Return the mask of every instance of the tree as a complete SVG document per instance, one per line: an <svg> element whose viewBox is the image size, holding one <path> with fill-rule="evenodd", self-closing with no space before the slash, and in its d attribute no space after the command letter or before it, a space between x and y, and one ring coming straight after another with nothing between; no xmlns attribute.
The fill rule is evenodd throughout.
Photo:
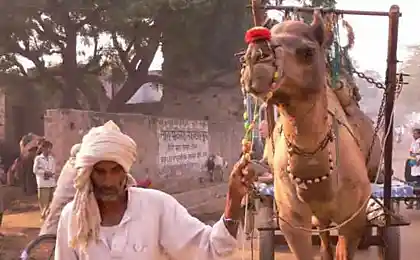
<svg viewBox="0 0 420 260"><path fill-rule="evenodd" d="M71 1L45 0L34 0L30 1L20 0L11 1L0 0L0 20L2 31L0 38L0 56L1 68L3 73L13 73L23 76L31 83L47 85L52 90L59 90L62 94L61 108L79 108L78 91L87 99L90 109L98 110L99 106L94 89L84 82L84 76L90 74L97 75L105 64L101 58L106 49L100 46L99 39L101 31L98 25L103 11L110 6L108 1L96 1L97 5L90 1L75 0ZM92 48L92 53L89 55L80 49L79 43ZM24 66L29 62L34 68L28 72ZM53 57L57 60L55 64L47 61Z"/></svg>
<svg viewBox="0 0 420 260"><path fill-rule="evenodd" d="M308 1L304 1L306 5L314 7L334 8L337 3L335 0L312 0Z"/></svg>
<svg viewBox="0 0 420 260"><path fill-rule="evenodd" d="M147 4L147 1L139 2L128 0L125 8L113 9L106 12L108 20L104 21L103 28L110 34L113 50L113 61L111 66L114 75L118 75L118 81L123 81L122 87L118 90L108 106L108 111L117 112L135 93L144 83L155 81L161 81L161 77L154 75L149 75L149 71L150 65L161 42L161 31L160 24L164 22L164 18L165 10L171 1L152 1Z"/></svg>
<svg viewBox="0 0 420 260"><path fill-rule="evenodd" d="M195 4L181 10L174 10L165 17L170 21L165 23L166 27L163 30L163 51L164 57L163 72L165 79L170 80L171 87L176 88L185 88L185 85L195 85L187 89L190 91L197 90L197 88L204 88L209 85L209 82L214 82L220 74L231 73L238 69L237 61L233 55L245 46L243 39L245 31L252 25L252 21L250 9L246 7L251 1L235 0L226 1L224 0L214 0L212 1L200 1L201 4ZM336 4L334 0L312 0L305 3L311 6L317 6L332 7ZM264 0L260 3L264 5L271 3L267 0ZM221 81L217 83L223 85Z"/></svg>
<svg viewBox="0 0 420 260"><path fill-rule="evenodd" d="M151 82L167 83L165 90L182 88L183 84L177 84L178 79L192 80L191 75L206 75L207 70L212 69L213 75L220 75L220 70L235 68L234 58L233 54L238 50L243 41L244 26L242 17L246 14L244 1L200 0L193 1L177 0L153 1L146 10L142 7L125 10L123 15L115 13L108 29L112 36L112 41L119 61L114 64L121 68L126 77L122 87L108 106L108 111L117 111L144 83ZM163 49L165 60L163 66L164 78L157 75L149 75L148 70L156 52L160 45ZM239 31L236 25L240 24ZM208 43L203 46L204 41Z"/></svg>
<svg viewBox="0 0 420 260"><path fill-rule="evenodd" d="M249 2L241 0L214 0L212 1L203 1L199 4L192 5L187 8L171 10L166 17L167 21L163 30L163 53L164 57L163 72L165 79L170 80L170 87L175 89L182 88L190 91L199 90L206 87L219 76L227 73L231 73L237 69L237 61L233 55L244 47L243 37L246 30L251 25L251 21L249 13L246 8Z"/></svg>

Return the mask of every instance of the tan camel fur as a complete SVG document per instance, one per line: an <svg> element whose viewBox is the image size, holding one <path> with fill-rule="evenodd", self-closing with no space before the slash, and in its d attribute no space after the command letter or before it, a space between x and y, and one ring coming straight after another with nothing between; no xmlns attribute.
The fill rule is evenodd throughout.
<svg viewBox="0 0 420 260"><path fill-rule="evenodd" d="M334 91L347 117L347 119L353 130L354 135L365 158L367 165L369 179L373 182L375 179L378 172L382 150L380 137L379 139L379 134L374 132L373 122L371 120L360 108L358 102L361 99L358 88L355 84L352 78L348 75L346 71L342 70L340 79ZM329 77L326 85L331 85Z"/></svg>
<svg viewBox="0 0 420 260"><path fill-rule="evenodd" d="M270 101L277 105L281 115L273 134L273 142L267 140L267 145L274 145L274 153L268 160L273 169L275 182L275 199L278 207L280 228L283 232L291 250L298 260L313 260L311 233L298 227L311 229L311 216L318 220L320 229L326 228L332 223L340 224L351 218L349 222L339 228L339 239L335 255L337 260L349 260L353 258L366 224L366 201L370 195L371 191L364 154L359 145L359 141L338 98L328 86L324 50L326 32L321 14L316 10L311 26L299 21L286 21L271 28L271 41L259 40L249 44L245 57L246 64L241 73L241 83L246 90L266 99L269 92L273 93ZM322 240L321 255L323 260L334 259L328 235L325 231L320 235Z"/></svg>

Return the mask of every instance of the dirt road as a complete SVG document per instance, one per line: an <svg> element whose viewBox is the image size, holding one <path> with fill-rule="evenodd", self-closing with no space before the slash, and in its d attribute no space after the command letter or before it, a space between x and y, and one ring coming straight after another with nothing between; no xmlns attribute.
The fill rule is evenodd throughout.
<svg viewBox="0 0 420 260"><path fill-rule="evenodd" d="M420 231L420 211L415 211L411 210L409 211L404 209L402 211L403 215L410 219L412 222L411 226L401 228L401 252L402 250L401 259L404 260L419 260L418 252L420 245L420 241L419 237ZM377 247L372 247L367 251L359 251L355 260L377 260ZM253 259L251 257L251 253L249 250L249 243L247 243L247 249L245 253L239 252L232 260L258 260L258 248L256 248ZM277 248L275 258L275 260L296 260L287 249L283 247L284 248ZM255 246L258 247L257 241L254 242ZM314 248L314 252L317 252L318 248ZM244 258L241 258L243 254Z"/></svg>

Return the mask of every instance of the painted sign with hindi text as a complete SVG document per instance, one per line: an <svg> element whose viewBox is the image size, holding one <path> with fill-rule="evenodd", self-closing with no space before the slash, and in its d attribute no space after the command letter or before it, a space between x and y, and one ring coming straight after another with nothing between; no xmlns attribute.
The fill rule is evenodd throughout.
<svg viewBox="0 0 420 260"><path fill-rule="evenodd" d="M202 167L207 159L209 147L209 142L208 125L207 121L174 119L158 119L157 131L159 143L159 153L158 164L161 169L168 166L187 165L198 167Z"/></svg>

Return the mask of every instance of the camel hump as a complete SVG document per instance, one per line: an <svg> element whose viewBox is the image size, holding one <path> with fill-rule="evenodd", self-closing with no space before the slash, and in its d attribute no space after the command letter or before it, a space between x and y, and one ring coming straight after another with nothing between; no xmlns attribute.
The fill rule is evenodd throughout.
<svg viewBox="0 0 420 260"><path fill-rule="evenodd" d="M342 75L337 85L333 88L329 79L327 79L328 107L330 113L333 114L336 119L342 123L344 123L347 129L355 139L366 160L370 180L375 179L380 164L380 160L382 145L378 133L375 133L374 125L372 121L359 107L358 102L361 99L358 88L353 81L348 75Z"/></svg>

